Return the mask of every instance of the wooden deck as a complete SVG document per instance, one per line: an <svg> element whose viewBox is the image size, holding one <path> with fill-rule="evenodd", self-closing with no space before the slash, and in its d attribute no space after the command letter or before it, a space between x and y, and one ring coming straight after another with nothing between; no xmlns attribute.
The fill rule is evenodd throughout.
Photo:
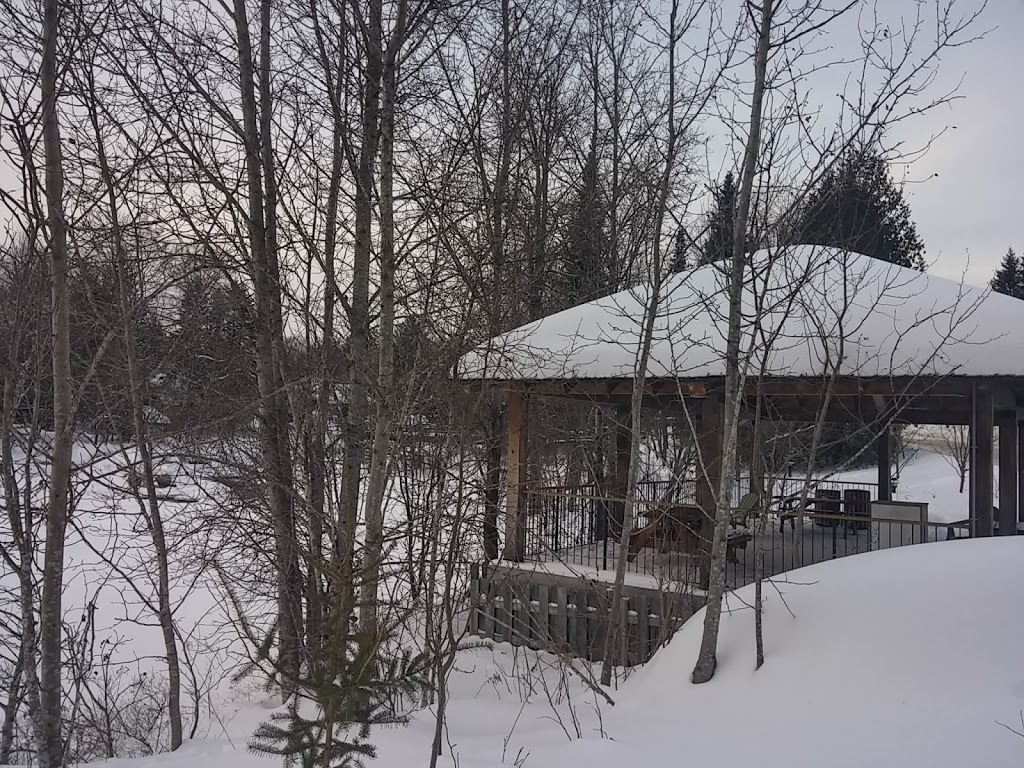
<svg viewBox="0 0 1024 768"><path fill-rule="evenodd" d="M602 542L545 553L529 562L491 564L486 575L473 579L470 633L537 649L571 654L597 661L605 659L606 635L618 549L614 541ZM727 563L727 584L731 591L754 582L756 558L761 557L764 578L779 581L796 568L884 548L967 536L964 524L914 524L894 519L863 519L855 521L834 516L808 516L801 527L795 519L786 519L781 530L779 518L755 528L752 542L736 552L735 561ZM645 662L675 629L703 605L706 595L700 588L697 556L679 553L658 554L646 548L627 567L622 605L618 606L628 630L612 650L612 663L628 666Z"/></svg>

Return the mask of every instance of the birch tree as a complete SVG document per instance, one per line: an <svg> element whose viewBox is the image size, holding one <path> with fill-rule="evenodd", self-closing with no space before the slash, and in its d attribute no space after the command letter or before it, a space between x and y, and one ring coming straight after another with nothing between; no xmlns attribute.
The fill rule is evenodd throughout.
<svg viewBox="0 0 1024 768"><path fill-rule="evenodd" d="M726 358L726 374L722 430L723 440L721 475L711 549L711 568L702 644L692 678L694 683L707 682L713 676L716 665L715 651L720 621L722 598L726 589L725 568L725 554L729 517L727 484L734 473L739 412L744 373L741 369L741 307L745 262L745 243L754 179L757 168L765 84L774 10L774 0L763 0L758 14L750 124L745 149L733 230L733 251L731 256L728 286L729 296L729 313Z"/></svg>
<svg viewBox="0 0 1024 768"><path fill-rule="evenodd" d="M823 31L857 5L852 2L831 9L816 1L789 6L766 0L760 4L746 3L746 17L756 30L750 118L745 130L744 152L734 225L734 244L728 283L729 309L723 430L722 483L719 487L712 544L710 584L702 644L692 678L695 683L707 682L714 674L722 598L726 588L724 573L725 542L730 514L726 482L732 477L736 461L736 427L750 361L741 346L744 333L741 302L745 264L743 244L751 228L755 180L762 178L756 189L769 194L774 187L764 174L777 178L793 173L793 192L777 218L785 222L821 176L857 141L877 141L893 123L949 101L949 92L925 99L923 106L911 103L924 95L932 79L940 51L971 41L978 10L959 15L953 2L943 0L927 8L919 5L896 37L878 19L870 20L859 30L866 53L852 97L845 101L834 128L817 137L805 128L799 131L806 139L788 140L780 129L799 115L802 126L811 123L795 88L793 55L787 52L804 50L800 42ZM766 99L782 90L792 93L781 111L770 111ZM927 39L925 11L935 10L934 35ZM763 216L774 205L765 198L758 204ZM807 172L808 149L816 160ZM765 138L761 129L766 122L773 129Z"/></svg>
<svg viewBox="0 0 1024 768"><path fill-rule="evenodd" d="M58 0L45 0L44 4L40 82L42 105L42 128L46 167L45 182L48 217L47 223L52 315L53 435L39 627L40 711L35 729L41 768L57 768L63 763L62 704L61 676L62 664L62 608L65 534L67 523L73 440L73 416L68 288L68 244L63 195L64 178L61 133L58 117L58 45L60 37L60 6Z"/></svg>

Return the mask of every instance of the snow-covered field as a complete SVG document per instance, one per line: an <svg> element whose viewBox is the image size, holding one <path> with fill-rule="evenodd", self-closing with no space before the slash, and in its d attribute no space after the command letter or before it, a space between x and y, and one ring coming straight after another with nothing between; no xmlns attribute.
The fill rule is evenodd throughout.
<svg viewBox="0 0 1024 768"><path fill-rule="evenodd" d="M754 671L753 612L743 604L753 596L749 587L730 597L722 625L718 671L712 683L695 687L687 681L699 647L702 613L695 616L657 656L614 691L615 707L602 705L599 717L594 697L554 657L520 651L517 657L509 645L465 653L454 674L445 750L439 764L473 768L506 764L551 768L579 765L594 768L758 765L786 767L887 765L961 768L968 765L1017 766L1024 764L1024 739L1003 725L1020 729L1024 704L1024 671L1019 664L1024 622L1024 538L944 542L864 554L791 572L788 581L768 590L765 612L765 666ZM228 715L219 739L188 745L180 754L110 764L138 768L258 768L272 763L244 753L245 738L266 711L251 703ZM406 728L376 732L379 766L427 765L434 716L426 709Z"/></svg>
<svg viewBox="0 0 1024 768"><path fill-rule="evenodd" d="M594 768L755 765L769 767L897 765L904 766L1024 766L1024 739L999 723L1023 731L1024 671L1020 664L1024 628L1024 538L933 543L853 556L791 572L766 591L765 628L766 665L755 673L750 586L729 597L721 635L718 672L712 683L697 687L688 681L700 642L701 613L688 622L667 647L610 692L615 706L604 703L556 657L503 645L463 652L452 675L441 765L469 768L506 765L554 768L583 764ZM255 726L272 712L254 688L230 690L216 682L230 674L227 647L199 655L211 690L199 735L175 754L106 763L123 768L263 768L279 761L249 754L245 746ZM118 655L144 659L136 669L159 663L155 633L116 576L101 577L102 568L81 541L72 541L68 556L75 578L68 596L97 598L97 636L118 636ZM929 501L933 521L964 518L967 497L958 493L958 480L942 456L921 451L902 473L899 498ZM390 768L428 764L435 719L433 707L417 712L409 726L373 732L370 739L380 753L374 764ZM214 588L201 580L195 589L179 595L178 614L199 647L211 646L221 619ZM114 535L99 526L103 495L95 490L96 519L80 527L97 537ZM183 476L173 491L190 497L197 489ZM130 537L123 540L121 567L131 566Z"/></svg>
<svg viewBox="0 0 1024 768"><path fill-rule="evenodd" d="M700 644L700 613L655 658L627 682L604 722L615 743L606 746L592 739L537 756L535 765L584 764L601 767L631 763L651 768L666 766L915 766L1024 765L1024 740L999 723L1020 729L1024 697L1024 675L1019 662L1024 623L1024 540L1018 538L945 542L865 554L794 571L777 592L769 590L765 619L766 664L754 672L753 612L741 604L753 595L748 587L730 600L731 613L723 620L718 673L711 683L697 688L686 683Z"/></svg>

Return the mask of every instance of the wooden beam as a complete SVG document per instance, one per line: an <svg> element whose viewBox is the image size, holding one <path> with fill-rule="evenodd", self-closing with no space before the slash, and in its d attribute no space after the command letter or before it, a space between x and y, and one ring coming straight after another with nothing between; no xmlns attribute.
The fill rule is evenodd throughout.
<svg viewBox="0 0 1024 768"><path fill-rule="evenodd" d="M972 509L973 535L979 537L987 537L993 535L993 405L991 392L983 387L978 387L974 395L971 472L973 480L972 487Z"/></svg>
<svg viewBox="0 0 1024 768"><path fill-rule="evenodd" d="M560 379L514 382L506 383L506 388L519 389L538 395L560 397L585 397L600 401L615 397L628 396L632 393L632 379ZM661 377L649 377L645 383L645 394L665 396L671 395L700 398L706 395L707 387L705 381L694 381Z"/></svg>
<svg viewBox="0 0 1024 768"><path fill-rule="evenodd" d="M832 397L864 397L877 395L889 398L915 397L923 395L946 396L971 396L973 380L950 377L874 377L866 378L847 376L838 378L832 385ZM829 382L819 377L766 377L748 379L746 390L749 396L758 391L764 396L786 395L821 396ZM1024 382L1013 382L1018 386L1024 385Z"/></svg>
<svg viewBox="0 0 1024 768"><path fill-rule="evenodd" d="M967 425L970 421L970 410L932 410L904 409L894 416L879 413L873 410L859 412L845 409L830 409L824 416L825 423L846 424L878 424L888 420L898 424L929 425ZM765 420L774 422L783 421L814 423L820 414L810 409L784 408L786 409L773 409L765 416ZM753 410L748 406L745 411L749 413Z"/></svg>
<svg viewBox="0 0 1024 768"><path fill-rule="evenodd" d="M999 439L998 448L999 470L999 535L1015 535L1018 521L1018 438L1018 425L1015 412L999 421Z"/></svg>
<svg viewBox="0 0 1024 768"><path fill-rule="evenodd" d="M878 475L878 501L892 501L892 478L891 431L887 426L879 435L876 442Z"/></svg>
<svg viewBox="0 0 1024 768"><path fill-rule="evenodd" d="M527 466L528 430L528 402L526 396L516 391L507 392L507 479L504 560L519 562L525 560L526 540L527 504L526 486L528 478Z"/></svg>
<svg viewBox="0 0 1024 768"><path fill-rule="evenodd" d="M1024 403L1024 377L1002 377L998 380L950 376L884 376L868 377L842 376L833 383L833 398L866 398L876 395L902 402L921 396L970 398L975 386L988 386L998 389L1000 408L1010 408L1015 403ZM630 394L632 382L630 377L610 377L598 379L581 379L485 380L467 379L464 384L480 387L517 390L547 396L585 396L601 401L605 398ZM822 397L827 381L821 377L768 376L748 378L746 386L747 397L758 392L766 396L792 395ZM664 396L674 393L689 398L703 398L709 392L723 389L723 378L681 378L662 376L648 378L646 388L649 394Z"/></svg>

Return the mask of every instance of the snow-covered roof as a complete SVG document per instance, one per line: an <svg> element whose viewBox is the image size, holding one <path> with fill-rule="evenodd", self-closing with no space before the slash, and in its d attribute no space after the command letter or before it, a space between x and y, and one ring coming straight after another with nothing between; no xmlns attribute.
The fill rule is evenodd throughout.
<svg viewBox="0 0 1024 768"><path fill-rule="evenodd" d="M848 376L1024 376L1024 301L846 251L807 245L752 254L743 294L743 349L749 352L752 372L763 368L766 375L815 378L833 370L839 360L839 373ZM629 378L633 373L644 313L652 288L647 283L540 319L491 340L462 358L459 372L464 379L527 380ZM724 376L728 310L724 265L708 265L668 277L663 283L647 374L654 377L703 378Z"/></svg>

